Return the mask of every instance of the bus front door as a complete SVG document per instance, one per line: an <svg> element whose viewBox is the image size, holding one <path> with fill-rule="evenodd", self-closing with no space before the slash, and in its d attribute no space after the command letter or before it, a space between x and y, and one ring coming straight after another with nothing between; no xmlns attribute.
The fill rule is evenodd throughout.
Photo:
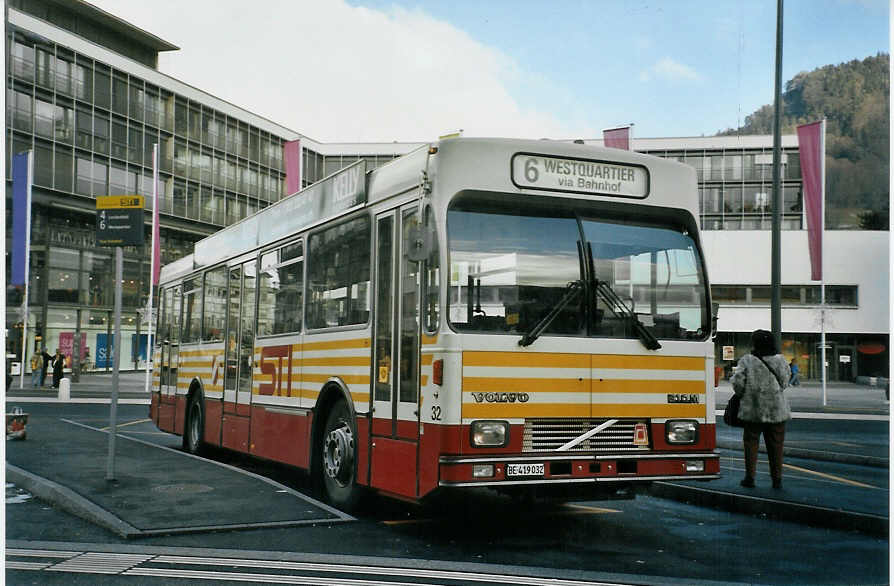
<svg viewBox="0 0 894 586"><path fill-rule="evenodd" d="M175 426L178 374L182 291L179 285L165 291L163 309L166 321L166 330L161 346L160 394L157 426L164 431L175 432Z"/></svg>
<svg viewBox="0 0 894 586"><path fill-rule="evenodd" d="M250 408L254 336L254 317L256 282L256 265L254 260L229 269L227 324L225 355L224 395L221 445L226 448L244 452L248 451L250 424Z"/></svg>
<svg viewBox="0 0 894 586"><path fill-rule="evenodd" d="M415 497L418 493L417 457L419 434L419 275L418 264L406 257L406 244L408 232L419 223L415 205L400 212L391 212L377 217L376 244L377 253L374 369L372 386L373 398L370 483L372 487L400 495Z"/></svg>

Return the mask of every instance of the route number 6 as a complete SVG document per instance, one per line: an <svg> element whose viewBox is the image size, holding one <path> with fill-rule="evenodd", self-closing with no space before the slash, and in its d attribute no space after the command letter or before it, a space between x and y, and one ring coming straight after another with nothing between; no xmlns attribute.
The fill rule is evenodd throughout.
<svg viewBox="0 0 894 586"><path fill-rule="evenodd" d="M533 184L538 181L539 175L539 171L537 167L537 158L528 158L525 163L525 167L524 171L526 180Z"/></svg>

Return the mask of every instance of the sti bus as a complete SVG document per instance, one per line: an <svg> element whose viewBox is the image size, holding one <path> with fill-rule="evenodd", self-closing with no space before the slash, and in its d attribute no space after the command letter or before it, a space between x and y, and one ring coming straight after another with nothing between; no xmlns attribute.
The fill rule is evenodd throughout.
<svg viewBox="0 0 894 586"><path fill-rule="evenodd" d="M366 489L414 502L447 487L489 487L506 493L574 498L632 498L636 486L660 479L718 479L709 288L699 235L696 177L692 167L638 153L563 142L452 138L435 142L367 173L363 160L199 242L191 254L163 268L159 292L159 318L150 416L161 430L183 435L184 449L196 453L204 446L218 446L308 470L332 505L350 510Z"/></svg>

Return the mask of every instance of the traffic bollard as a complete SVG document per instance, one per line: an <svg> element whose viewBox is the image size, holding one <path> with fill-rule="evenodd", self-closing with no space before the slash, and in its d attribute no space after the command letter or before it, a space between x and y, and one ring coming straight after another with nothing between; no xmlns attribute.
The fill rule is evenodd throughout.
<svg viewBox="0 0 894 586"><path fill-rule="evenodd" d="M60 382L58 393L58 399L66 401L70 399L70 379L66 378L62 378Z"/></svg>

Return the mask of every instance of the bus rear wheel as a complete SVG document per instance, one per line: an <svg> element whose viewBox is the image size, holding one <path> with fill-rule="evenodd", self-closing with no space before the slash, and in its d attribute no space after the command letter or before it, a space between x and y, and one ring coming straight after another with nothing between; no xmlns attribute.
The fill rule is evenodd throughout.
<svg viewBox="0 0 894 586"><path fill-rule="evenodd" d="M185 450L191 454L197 455L201 453L203 445L204 421L204 411L201 396L196 396L191 399L188 404L183 439L183 446Z"/></svg>
<svg viewBox="0 0 894 586"><path fill-rule="evenodd" d="M321 452L321 467L322 485L328 502L339 509L351 510L357 507L361 496L361 489L356 482L356 435L350 411L344 401L340 401L333 406L327 417L320 444Z"/></svg>

